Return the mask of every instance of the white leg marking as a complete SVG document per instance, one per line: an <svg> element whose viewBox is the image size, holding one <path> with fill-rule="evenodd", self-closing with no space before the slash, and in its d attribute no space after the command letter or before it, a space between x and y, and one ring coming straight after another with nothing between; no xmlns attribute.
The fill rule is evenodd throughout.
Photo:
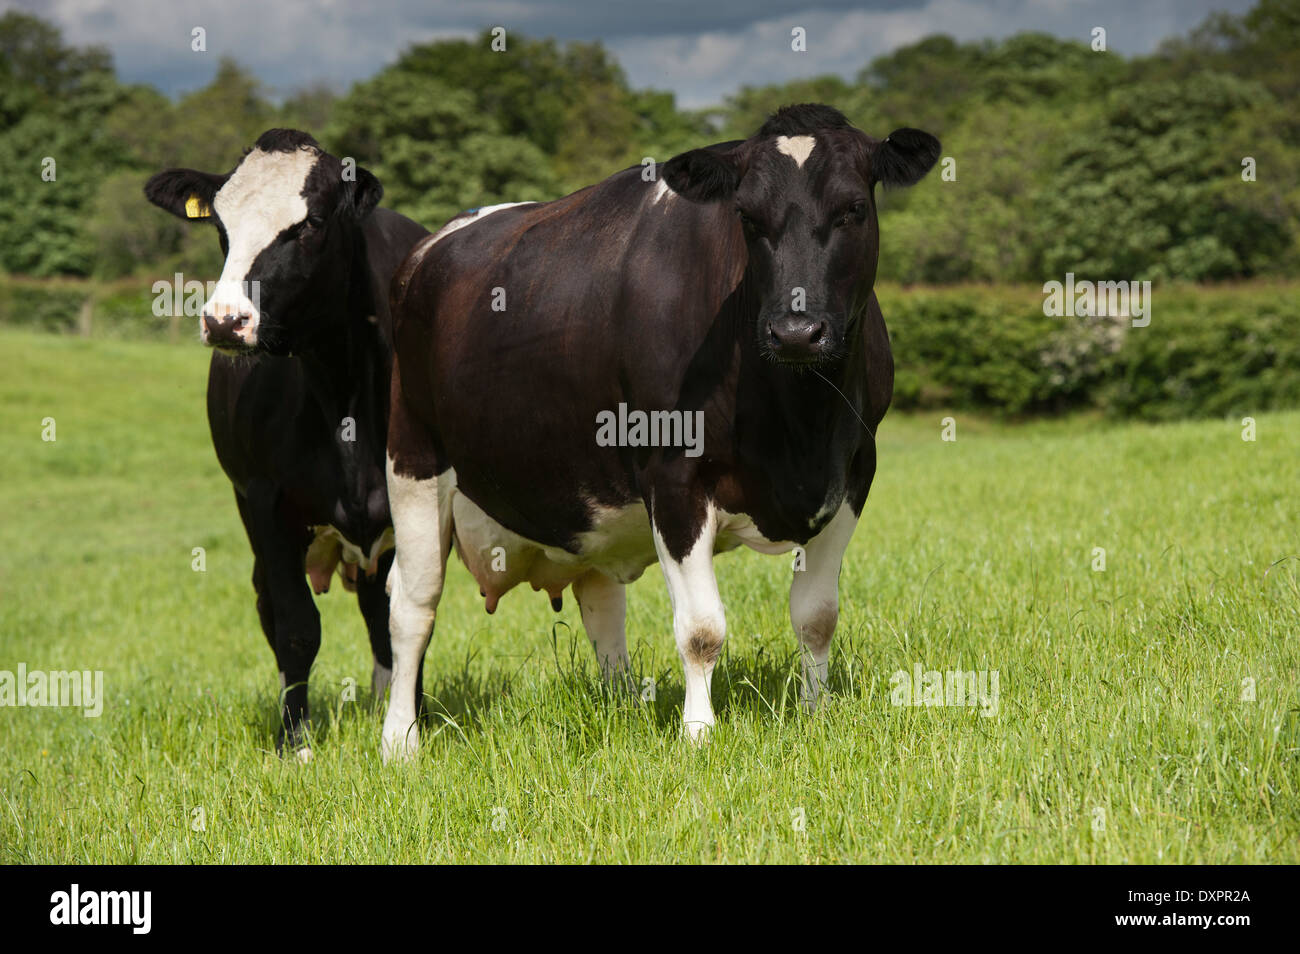
<svg viewBox="0 0 1300 954"><path fill-rule="evenodd" d="M700 535L682 561L674 561L656 527L654 541L673 607L674 635L684 669L686 695L683 716L684 727L689 739L701 742L715 721L710 699L711 677L725 638L725 613L719 594L712 566L713 546L717 525L711 504Z"/></svg>
<svg viewBox="0 0 1300 954"><path fill-rule="evenodd" d="M842 558L858 521L847 504L842 504L832 521L805 546L805 569L794 572L790 593L790 619L800 643L803 666L802 698L809 711L815 709L820 692L827 680L830 645L838 617L838 581Z"/></svg>
<svg viewBox="0 0 1300 954"><path fill-rule="evenodd" d="M576 580L572 586L588 637L592 642L603 677L609 683L627 682L631 663L627 652L625 626L626 608L625 587L599 570L592 570Z"/></svg>
<svg viewBox="0 0 1300 954"><path fill-rule="evenodd" d="M410 759L418 749L415 689L443 586L445 566L451 539L450 505L453 480L449 471L441 477L419 480L395 474L391 456L387 460L387 482L397 550L387 583L390 595L390 636L393 658L390 696L381 737L381 755L385 761Z"/></svg>

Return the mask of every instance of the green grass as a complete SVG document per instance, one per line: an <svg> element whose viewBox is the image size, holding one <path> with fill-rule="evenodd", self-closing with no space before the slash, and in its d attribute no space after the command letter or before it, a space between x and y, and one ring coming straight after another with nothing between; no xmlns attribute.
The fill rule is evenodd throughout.
<svg viewBox="0 0 1300 954"><path fill-rule="evenodd" d="M317 759L306 766L274 757L277 685L272 656L258 628L249 579L251 559L228 487L209 446L203 407L206 356L200 348L0 332L0 669L103 669L107 702L99 719L69 709L0 708L0 862L744 862L1300 862L1297 441L1300 413L1260 414L1256 443L1243 442L1237 420L1115 427L1085 417L1009 426L957 415L957 442L941 442L939 416L887 418L880 435L880 474L844 567L830 698L811 718L795 704L796 645L785 614L790 559L733 552L716 561L731 633L713 685L719 723L708 746L693 750L678 737L682 689L661 576L653 566L629 593L629 638L639 675L657 679L657 699L641 706L604 694L571 597L557 618L542 595L515 590L490 619L464 567L454 564L425 670L434 722L413 765L384 768L377 757L381 712L368 697L370 654L354 598L338 589L320 600L325 637L312 680ZM926 670L998 670L1000 711L891 705L890 675L920 662ZM41 441L42 418L56 418L57 442ZM192 547L206 548L206 573L191 570ZM357 703L340 702L345 678L358 682ZM1092 570L1093 547L1106 548L1106 571ZM1254 679L1255 701L1242 701L1244 679ZM197 807L207 826L191 830Z"/></svg>

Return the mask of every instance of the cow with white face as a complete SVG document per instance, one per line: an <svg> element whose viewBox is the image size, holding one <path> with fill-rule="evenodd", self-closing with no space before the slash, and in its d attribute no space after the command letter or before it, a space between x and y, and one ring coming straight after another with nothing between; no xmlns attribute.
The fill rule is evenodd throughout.
<svg viewBox="0 0 1300 954"><path fill-rule="evenodd" d="M347 589L355 589L373 647L373 692L384 693L391 665L384 583L393 554L384 459L391 349L387 289L395 268L427 230L396 213L376 207L383 189L372 173L325 152L309 134L275 128L263 134L229 174L173 168L151 177L144 190L149 201L188 221L214 224L226 259L221 276L201 313L200 340L213 348L207 397L209 421L217 457L231 481L254 555L253 580L261 626L277 658L281 684L281 727L276 746L309 758L307 679L320 642L320 620L312 595L326 591L336 570Z"/></svg>

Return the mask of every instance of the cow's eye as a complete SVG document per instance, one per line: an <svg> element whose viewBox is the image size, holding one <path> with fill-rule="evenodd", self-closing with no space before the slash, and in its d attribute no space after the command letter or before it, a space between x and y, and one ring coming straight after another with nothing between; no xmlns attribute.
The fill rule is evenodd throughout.
<svg viewBox="0 0 1300 954"><path fill-rule="evenodd" d="M756 233L758 230L757 224L753 218L748 215L745 211L738 207L736 210L743 227L747 232Z"/></svg>
<svg viewBox="0 0 1300 954"><path fill-rule="evenodd" d="M324 217L315 213L307 215L306 224L311 228L318 229L324 225L325 221Z"/></svg>
<svg viewBox="0 0 1300 954"><path fill-rule="evenodd" d="M862 222L865 216L866 207L865 202L860 200L856 202L841 212L835 223L837 227L843 227Z"/></svg>

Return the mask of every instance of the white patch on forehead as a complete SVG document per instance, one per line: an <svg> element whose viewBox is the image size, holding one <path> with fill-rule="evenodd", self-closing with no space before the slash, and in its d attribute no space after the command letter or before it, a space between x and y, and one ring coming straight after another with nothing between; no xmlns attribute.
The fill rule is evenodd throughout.
<svg viewBox="0 0 1300 954"><path fill-rule="evenodd" d="M255 342L259 315L249 290L243 286L253 262L274 240L278 234L306 218L308 207L302 192L307 178L320 155L313 149L298 149L288 152L271 152L255 149L246 156L231 177L216 194L212 205L226 231L228 251L222 273L213 296L204 308L205 313L217 315L232 314L251 314L245 337Z"/></svg>
<svg viewBox="0 0 1300 954"><path fill-rule="evenodd" d="M311 149L297 149L290 152L267 152L255 150L247 155L231 177L216 194L213 205L225 228L230 246L225 274L235 260L250 251L249 262L282 231L304 219L309 209L302 193L307 178L320 155ZM245 273L229 276L237 281L245 277Z"/></svg>
<svg viewBox="0 0 1300 954"><path fill-rule="evenodd" d="M777 150L793 159L798 167L801 168L813 151L816 144L815 138L810 135L802 135L793 137L779 136L776 141Z"/></svg>

